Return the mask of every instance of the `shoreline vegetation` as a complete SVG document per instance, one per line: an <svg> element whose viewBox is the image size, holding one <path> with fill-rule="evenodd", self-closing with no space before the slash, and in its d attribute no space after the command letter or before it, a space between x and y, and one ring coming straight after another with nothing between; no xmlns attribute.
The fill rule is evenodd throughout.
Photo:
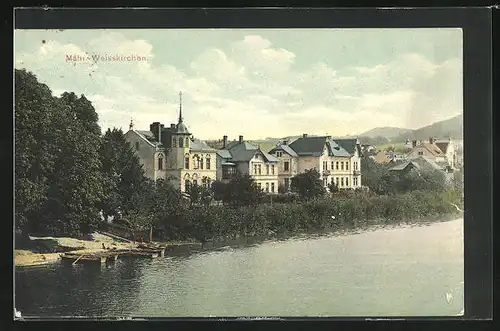
<svg viewBox="0 0 500 331"><path fill-rule="evenodd" d="M166 256L216 249L226 246L242 246L261 243L272 240L284 240L297 238L348 235L397 227L419 226L456 219L463 218L461 196L452 191L437 192L422 192L418 191L397 195L381 196L357 192L334 197L326 197L305 201L267 203L254 206L193 206L183 211L185 218L183 222L187 227L178 230L186 233L177 240L155 240L155 242L168 245ZM103 252L102 245L119 249L136 247L138 243L124 243L102 234L93 233L87 241L73 238L32 237L33 241L54 241L56 246L65 248L65 252L82 253ZM15 267L24 267L51 264L59 261L59 253L36 253L32 251L15 249Z"/></svg>
<svg viewBox="0 0 500 331"><path fill-rule="evenodd" d="M361 156L360 165L362 189L352 190L340 188L333 182L326 189L318 170L310 169L291 177L291 188L278 187L279 194L268 194L259 188L253 177L239 172L227 181L216 180L210 185L191 185L182 193L164 180L154 181L146 177L140 161L121 129L108 129L103 135L98 123L99 117L92 104L85 96L66 92L57 97L29 71L15 69L15 245L14 260L16 266L37 265L57 261L58 252L102 251L102 245L120 248L129 245L108 237L90 235L88 240L76 240L104 229L109 219L127 221L131 231L151 231L154 241L168 244L171 249L190 245L208 248L222 242L246 242L263 238L286 238L309 233L339 233L379 226L391 226L403 223L424 223L431 219L440 220L463 211L462 169L454 174L452 185L448 185L444 173L435 169L426 169L397 173L390 171L390 166L377 163L367 156ZM44 249L32 245L43 240L54 248ZM43 239L30 240L35 234Z"/></svg>

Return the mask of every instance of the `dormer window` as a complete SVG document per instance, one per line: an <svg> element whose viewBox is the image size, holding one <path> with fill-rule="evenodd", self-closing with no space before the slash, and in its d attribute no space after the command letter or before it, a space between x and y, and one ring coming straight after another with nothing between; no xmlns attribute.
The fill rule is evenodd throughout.
<svg viewBox="0 0 500 331"><path fill-rule="evenodd" d="M176 137L173 137L172 140L172 147L177 147L177 141Z"/></svg>
<svg viewBox="0 0 500 331"><path fill-rule="evenodd" d="M277 157L282 157L282 152L281 151L277 151L276 154Z"/></svg>

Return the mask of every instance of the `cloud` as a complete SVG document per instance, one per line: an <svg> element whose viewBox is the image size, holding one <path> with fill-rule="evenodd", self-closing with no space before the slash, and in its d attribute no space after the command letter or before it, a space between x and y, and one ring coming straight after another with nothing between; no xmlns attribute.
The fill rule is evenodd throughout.
<svg viewBox="0 0 500 331"><path fill-rule="evenodd" d="M64 43L59 34L43 43L34 44L30 49L15 53L15 67L31 70L57 94L68 91L87 95L99 113L102 129L112 126L127 128L132 116L137 128L148 129L151 122L160 121L167 125L177 119L179 91L183 91L183 114L190 130L198 137L210 139L226 134L233 137L242 134L247 137L258 138L305 133L341 135L354 134L379 126L416 127L458 114L462 111L462 58L449 58L437 64L416 51L393 55L385 61L374 65L337 67L326 59L319 61L308 61L307 55L276 45L262 34L248 34L231 43L220 42L203 49L184 54L186 67L179 66L179 59L163 58L160 51L169 41L153 42L147 39L147 32L140 38L132 38L126 32L102 31L94 30L87 39L67 38ZM149 61L98 61L74 62L65 60L68 54L84 56L94 54L113 56L115 54L145 56ZM307 45L305 39L303 46L314 50L314 45ZM302 65L296 66L299 55ZM64 36L73 36L69 30Z"/></svg>

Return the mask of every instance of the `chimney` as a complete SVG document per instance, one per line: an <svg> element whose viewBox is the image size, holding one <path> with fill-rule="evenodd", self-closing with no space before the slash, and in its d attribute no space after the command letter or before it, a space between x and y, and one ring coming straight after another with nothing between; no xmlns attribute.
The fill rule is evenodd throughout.
<svg viewBox="0 0 500 331"><path fill-rule="evenodd" d="M223 137L223 147L221 148L225 149L227 145L228 137L229 136L225 135Z"/></svg>
<svg viewBox="0 0 500 331"><path fill-rule="evenodd" d="M304 133L303 136L303 138L306 138L308 135Z"/></svg>
<svg viewBox="0 0 500 331"><path fill-rule="evenodd" d="M239 138L239 142L242 143L243 141L243 135L240 135Z"/></svg>
<svg viewBox="0 0 500 331"><path fill-rule="evenodd" d="M282 143L282 145L288 145L288 140L283 140Z"/></svg>
<svg viewBox="0 0 500 331"><path fill-rule="evenodd" d="M150 130L153 134L155 136L156 140L160 142L161 140L161 126L160 122L153 122L150 126Z"/></svg>
<svg viewBox="0 0 500 331"><path fill-rule="evenodd" d="M413 140L412 143L412 148L415 148L417 145L417 140Z"/></svg>
<svg viewBox="0 0 500 331"><path fill-rule="evenodd" d="M175 129L175 124L172 123L170 126L171 129Z"/></svg>

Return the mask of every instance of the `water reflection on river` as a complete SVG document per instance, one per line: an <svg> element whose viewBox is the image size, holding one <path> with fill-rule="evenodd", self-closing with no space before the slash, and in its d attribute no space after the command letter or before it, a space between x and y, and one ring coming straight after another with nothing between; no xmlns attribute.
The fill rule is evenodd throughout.
<svg viewBox="0 0 500 331"><path fill-rule="evenodd" d="M115 265L106 267L76 266L57 266L16 270L16 307L25 316L218 316L331 316L457 315L463 308L463 223L461 219L427 226L376 231L344 236L329 236L272 242L243 248L204 252L190 256L159 258L151 260L136 259L118 261Z"/></svg>

